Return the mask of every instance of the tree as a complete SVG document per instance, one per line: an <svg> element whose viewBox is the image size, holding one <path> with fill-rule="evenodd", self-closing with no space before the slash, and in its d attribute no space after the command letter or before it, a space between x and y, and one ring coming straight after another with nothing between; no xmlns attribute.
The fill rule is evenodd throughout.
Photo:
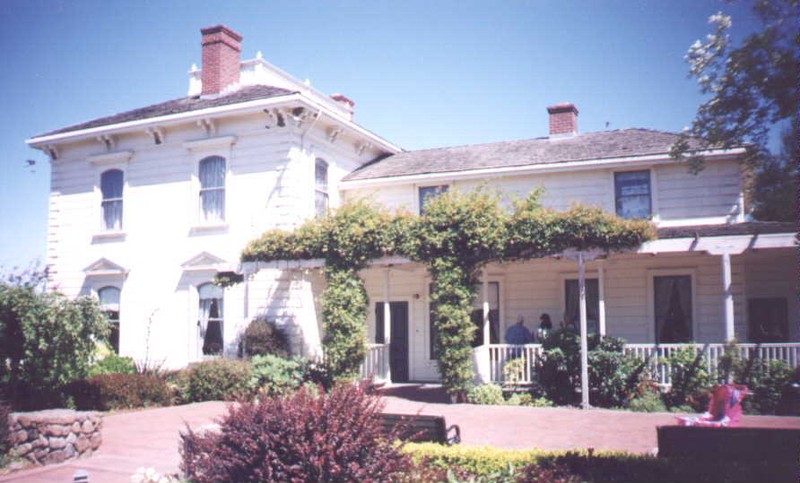
<svg viewBox="0 0 800 483"><path fill-rule="evenodd" d="M755 199L752 214L757 220L782 221L788 222L797 220L798 208L798 181L798 158L800 154L796 137L798 132L796 120L792 128L785 130L782 134L782 141L781 152L777 155L767 155L759 169L755 181L754 191L757 195Z"/></svg>
<svg viewBox="0 0 800 483"><path fill-rule="evenodd" d="M676 159L688 161L690 171L697 173L703 169L703 158L692 149L697 146L690 143L692 139L700 143L700 148L749 146L749 162L756 164L764 163L769 132L777 124L796 118L798 110L796 92L800 54L796 29L800 22L799 0L753 0L752 8L761 23L761 30L746 37L738 47L733 46L729 31L732 25L731 17L720 12L710 17L708 22L715 26L715 31L706 37L705 42L697 41L691 46L686 57L690 67L690 76L697 79L702 93L711 96L700 105L690 128L682 134L673 147L672 154Z"/></svg>

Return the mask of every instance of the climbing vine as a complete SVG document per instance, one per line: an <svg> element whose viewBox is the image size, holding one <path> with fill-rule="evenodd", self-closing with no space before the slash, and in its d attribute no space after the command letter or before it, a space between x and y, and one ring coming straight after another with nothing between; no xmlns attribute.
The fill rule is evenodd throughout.
<svg viewBox="0 0 800 483"><path fill-rule="evenodd" d="M366 353L366 319L368 300L363 281L357 274L372 260L392 253L426 265L432 279L433 320L438 334L439 369L445 388L454 400L463 400L473 380L471 340L476 329L470 318L479 272L488 262L531 259L558 253L570 248L581 250L598 249L609 251L632 248L655 237L655 230L650 222L639 220L623 220L599 209L577 205L563 212L543 208L539 202L539 190L515 203L511 211L502 207L498 196L481 190L466 193L451 190L427 203L424 215L390 214L365 201L349 202L325 218L311 220L292 232L272 230L250 243L243 252L242 261L298 260L324 258L326 287L323 293L324 344L326 359L338 377L354 377Z"/></svg>

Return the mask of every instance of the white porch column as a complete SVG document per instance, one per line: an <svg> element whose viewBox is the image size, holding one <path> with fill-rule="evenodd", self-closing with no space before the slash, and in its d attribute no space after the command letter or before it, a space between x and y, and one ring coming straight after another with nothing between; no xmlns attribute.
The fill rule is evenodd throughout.
<svg viewBox="0 0 800 483"><path fill-rule="evenodd" d="M586 302L585 275L585 261L583 252L578 252L579 274L579 302L580 324L581 362L581 386L582 396L581 406L584 410L590 407L589 400L588 359L587 325Z"/></svg>
<svg viewBox="0 0 800 483"><path fill-rule="evenodd" d="M606 336L606 318L605 307L604 284L604 264L603 260L598 260L598 281L599 303L599 312L598 316L599 332L600 336Z"/></svg>
<svg viewBox="0 0 800 483"><path fill-rule="evenodd" d="M723 296L724 312L725 334L725 342L729 342L735 338L734 309L732 286L731 268L730 253L726 251L722 253L722 280Z"/></svg>
<svg viewBox="0 0 800 483"><path fill-rule="evenodd" d="M391 268L387 266L384 279L384 300L383 311L384 333L384 360L385 376L387 381L391 381L390 355L391 347L391 318L390 295L390 272Z"/></svg>
<svg viewBox="0 0 800 483"><path fill-rule="evenodd" d="M490 309L488 297L488 274L485 269L482 274L482 297L483 301L482 306L482 318L483 324L482 328L483 332L483 344L488 346L491 342L490 335L490 324L489 315Z"/></svg>

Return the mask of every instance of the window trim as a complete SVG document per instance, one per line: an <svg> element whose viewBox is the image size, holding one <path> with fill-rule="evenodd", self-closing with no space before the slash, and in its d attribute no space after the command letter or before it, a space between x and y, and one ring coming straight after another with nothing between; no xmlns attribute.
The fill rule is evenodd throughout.
<svg viewBox="0 0 800 483"><path fill-rule="evenodd" d="M330 163L323 158L317 157L314 164L314 182L313 186L314 194L314 218L320 218L330 211ZM317 168L324 165L325 171L325 180L324 189L320 190L317 184ZM317 209L317 205L316 203L318 194L322 194L325 198L325 213L320 213Z"/></svg>
<svg viewBox="0 0 800 483"><path fill-rule="evenodd" d="M228 194L233 184L231 165L233 160L232 147L237 141L236 136L219 136L215 137L183 142L183 147L191 154L188 159L190 163L190 189L187 194L189 198L186 207L186 220L188 220L190 235L212 233L228 230L227 215L233 211ZM204 220L201 212L199 192L200 188L199 171L199 162L212 156L218 156L224 159L226 163L225 176L225 186L226 192L225 203L226 221L219 223L209 223Z"/></svg>
<svg viewBox="0 0 800 483"><path fill-rule="evenodd" d="M197 203L197 217L201 225L206 226L226 225L228 208L227 204L229 164L227 157L215 154L202 157L196 164L198 189L197 190L198 199ZM222 186L217 186L204 188L201 179L201 166L204 162L221 159L224 164ZM203 194L209 192L214 192L222 191L222 211L220 219L209 221L203 207Z"/></svg>
<svg viewBox="0 0 800 483"><path fill-rule="evenodd" d="M101 202L100 201L101 225L101 232L124 232L124 222L125 218L124 214L125 206L125 190L127 182L126 178L126 174L124 170L117 167L110 167L99 173L99 187ZM118 172L122 175L120 191L120 196L115 198L105 198L103 191L103 186L104 176L113 172ZM118 228L109 228L106 222L105 215L105 204L114 202L119 202L121 206L120 220Z"/></svg>
<svg viewBox="0 0 800 483"><path fill-rule="evenodd" d="M114 311L110 309L106 311L102 301L101 293L105 290L110 289L118 290L118 299L116 311L117 317L116 324L109 319L110 325L116 325L117 337L117 347L115 352L118 356L121 352L121 344L120 346L121 338L121 326L122 288L115 285L104 285L94 291L100 303L101 310L105 313ZM114 350L113 343L109 341L112 350Z"/></svg>
<svg viewBox="0 0 800 483"><path fill-rule="evenodd" d="M129 202L129 181L127 161L128 157L127 154L125 158L118 162L93 163L95 179L94 182L95 201L92 208L92 217L93 223L96 223L92 237L93 242L102 241L119 241L124 240L126 233L125 223L127 208L126 198ZM103 174L113 170L118 170L122 172L123 183L122 184L122 224L120 229L106 229L104 219L102 184L102 178Z"/></svg>
<svg viewBox="0 0 800 483"><path fill-rule="evenodd" d="M701 342L698 340L699 330L697 288L697 278L696 269L692 268L665 268L661 269L647 269L647 335L648 343L656 344L655 324L656 326L655 313L655 305L654 281L655 277L668 276L689 276L691 285L692 317L692 340L695 342Z"/></svg>
<svg viewBox="0 0 800 483"><path fill-rule="evenodd" d="M657 200L657 181L656 170L653 168L643 168L637 169L634 168L630 169L618 169L609 171L610 212L617 214L617 202L616 175L619 173L642 172L649 172L650 184L649 182L650 210L650 215L647 219L655 222L659 221L659 208Z"/></svg>
<svg viewBox="0 0 800 483"><path fill-rule="evenodd" d="M197 360L201 360L205 358L215 358L224 356L225 352L226 335L225 331L226 327L225 321L226 317L225 288L219 287L221 292L222 308L219 319L220 325L220 330L222 341L222 346L221 351L217 354L204 354L203 351L204 340L200 334L201 304L203 299L201 295L201 289L205 286L214 286L213 280L206 280L194 286L196 314L195 320L196 328L196 355Z"/></svg>
<svg viewBox="0 0 800 483"><path fill-rule="evenodd" d="M560 276L559 294L560 304L557 315L550 313L551 319L555 328L560 327L560 323L565 322L566 310L566 282L570 280L579 280L579 272L574 272L563 272L559 274ZM585 270L585 280L597 280L599 293L600 288L599 283L599 270L593 268ZM538 328L538 318L533 322L536 322L536 328ZM608 335L608 325L606 325L606 335ZM606 324L608 320L608 315L606 311ZM598 320L598 334L600 329L599 325L600 321ZM605 297L607 300L607 294L603 294ZM576 329L580 330L579 325ZM606 309L608 308L608 304L606 304ZM607 270L605 275L607 278ZM598 311L601 309L598 306ZM580 323L578 319L578 325Z"/></svg>

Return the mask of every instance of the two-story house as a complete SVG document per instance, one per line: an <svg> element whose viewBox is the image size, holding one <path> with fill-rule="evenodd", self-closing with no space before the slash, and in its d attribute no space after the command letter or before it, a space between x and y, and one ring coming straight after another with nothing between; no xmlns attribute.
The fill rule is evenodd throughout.
<svg viewBox="0 0 800 483"><path fill-rule="evenodd" d="M319 356L321 335L318 295L324 283L313 263L278 263L239 267L239 254L246 243L269 228L291 228L349 198L369 197L390 209L424 210L426 200L448 189L470 190L480 185L499 190L507 201L541 187L545 206L564 209L576 202L598 206L624 217L653 219L660 237L629 253L592 255L586 266L588 329L646 345L688 342L721 343L734 338L751 343L800 341L794 253L795 226L747 221L740 161L743 149L705 151L707 168L697 176L668 156L675 134L642 129L578 133L578 109L570 103L549 107L550 136L535 139L407 152L354 123L354 103L343 95L327 96L258 57L241 62L241 37L223 25L202 30L202 68L191 70L189 96L38 135L27 142L51 157L52 171L48 250L51 284L69 295L96 294L116 323L119 353L175 366L223 353L236 354L240 332L257 316L275 320L290 333L297 354ZM505 358L505 330L521 318L529 329L536 329L543 313L559 325L576 323L578 264L566 254L522 263L492 264L485 269L476 306L476 362L483 379L497 378L497 366L488 362ZM391 376L394 381L438 379L428 296L430 281L423 266L401 259L383 259L363 272L371 302L368 322L372 361L388 361L387 346L392 345ZM225 289L212 284L217 272L245 271L245 282Z"/></svg>

